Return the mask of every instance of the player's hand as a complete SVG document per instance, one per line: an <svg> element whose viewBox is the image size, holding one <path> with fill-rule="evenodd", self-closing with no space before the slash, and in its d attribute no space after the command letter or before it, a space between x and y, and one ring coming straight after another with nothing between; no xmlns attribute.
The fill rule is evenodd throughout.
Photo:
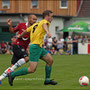
<svg viewBox="0 0 90 90"><path fill-rule="evenodd" d="M49 33L47 33L47 35L50 39L51 38L51 34Z"/></svg>
<svg viewBox="0 0 90 90"><path fill-rule="evenodd" d="M10 27L12 24L12 23L11 19L9 19L8 18L7 23Z"/></svg>
<svg viewBox="0 0 90 90"><path fill-rule="evenodd" d="M19 33L18 35L16 35L17 38L21 38Z"/></svg>

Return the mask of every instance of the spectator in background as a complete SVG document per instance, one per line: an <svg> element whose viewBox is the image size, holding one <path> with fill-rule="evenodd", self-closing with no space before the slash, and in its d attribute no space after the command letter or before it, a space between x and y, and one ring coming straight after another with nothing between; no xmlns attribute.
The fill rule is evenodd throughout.
<svg viewBox="0 0 90 90"><path fill-rule="evenodd" d="M61 48L58 53L59 55L63 55L63 49Z"/></svg>
<svg viewBox="0 0 90 90"><path fill-rule="evenodd" d="M67 41L68 37L66 37L64 41L64 49L66 52L67 48Z"/></svg>
<svg viewBox="0 0 90 90"><path fill-rule="evenodd" d="M85 35L84 39L83 39L85 43L88 43L88 39L87 35Z"/></svg>
<svg viewBox="0 0 90 90"><path fill-rule="evenodd" d="M55 55L56 53L56 51L54 47L53 46L51 50L50 50L52 55Z"/></svg>
<svg viewBox="0 0 90 90"><path fill-rule="evenodd" d="M77 41L79 39L79 35L76 35Z"/></svg>
<svg viewBox="0 0 90 90"><path fill-rule="evenodd" d="M51 53L51 51L47 46L47 49L46 49L48 53L52 54Z"/></svg>
<svg viewBox="0 0 90 90"><path fill-rule="evenodd" d="M71 51L68 49L67 48L66 55L71 55Z"/></svg>
<svg viewBox="0 0 90 90"><path fill-rule="evenodd" d="M54 49L57 50L57 42L56 37L54 37L52 43L52 47L56 48Z"/></svg>
<svg viewBox="0 0 90 90"><path fill-rule="evenodd" d="M64 39L65 38L61 37L61 41L64 46Z"/></svg>
<svg viewBox="0 0 90 90"><path fill-rule="evenodd" d="M47 46L51 51L52 47L52 38L48 38L47 41Z"/></svg>
<svg viewBox="0 0 90 90"><path fill-rule="evenodd" d="M72 54L72 41L71 36L68 36L67 43L67 47L70 51L71 56Z"/></svg>
<svg viewBox="0 0 90 90"><path fill-rule="evenodd" d="M6 53L4 54L10 54L10 47L9 42L6 42Z"/></svg>
<svg viewBox="0 0 90 90"><path fill-rule="evenodd" d="M74 35L73 42L73 54L78 54L78 42L77 35Z"/></svg>
<svg viewBox="0 0 90 90"><path fill-rule="evenodd" d="M47 39L44 39L43 43L44 41L43 45L43 48L46 49L47 49Z"/></svg>
<svg viewBox="0 0 90 90"><path fill-rule="evenodd" d="M57 48L58 54L61 54L60 51L61 48L63 50L64 43L64 39L62 37L58 39L60 40L57 41Z"/></svg>
<svg viewBox="0 0 90 90"><path fill-rule="evenodd" d="M79 43L82 43L83 41L83 37L82 34L78 40Z"/></svg>
<svg viewBox="0 0 90 90"><path fill-rule="evenodd" d="M6 43L5 45L4 40L2 40L1 43L1 49L3 54L5 54L6 50Z"/></svg>

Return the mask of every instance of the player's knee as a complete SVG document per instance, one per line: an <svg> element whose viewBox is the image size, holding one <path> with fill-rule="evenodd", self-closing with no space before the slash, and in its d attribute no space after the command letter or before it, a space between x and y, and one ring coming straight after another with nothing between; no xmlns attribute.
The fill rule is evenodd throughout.
<svg viewBox="0 0 90 90"><path fill-rule="evenodd" d="M29 61L29 57L28 56L24 58L27 63Z"/></svg>
<svg viewBox="0 0 90 90"><path fill-rule="evenodd" d="M31 71L33 74L36 70L37 69L32 69Z"/></svg>
<svg viewBox="0 0 90 90"><path fill-rule="evenodd" d="M37 70L35 69L34 69L28 68L28 72L31 73L33 73Z"/></svg>
<svg viewBox="0 0 90 90"><path fill-rule="evenodd" d="M51 65L53 64L53 59L50 59L48 64Z"/></svg>
<svg viewBox="0 0 90 90"><path fill-rule="evenodd" d="M37 70L33 69L32 69L28 72L31 73L33 73Z"/></svg>
<svg viewBox="0 0 90 90"><path fill-rule="evenodd" d="M53 63L53 58L50 62L51 66Z"/></svg>

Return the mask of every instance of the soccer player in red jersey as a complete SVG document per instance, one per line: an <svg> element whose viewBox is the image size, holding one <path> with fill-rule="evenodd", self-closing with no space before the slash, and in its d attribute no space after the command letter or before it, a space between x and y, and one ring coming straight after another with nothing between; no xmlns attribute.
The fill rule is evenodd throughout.
<svg viewBox="0 0 90 90"><path fill-rule="evenodd" d="M29 39L30 35L28 32L27 34L23 36L23 37L19 39L20 38L17 38L13 46L13 54L14 52L11 62L11 67L7 68L4 72L0 77L0 81L7 77L7 74L12 66L14 65L14 67L10 70L14 71L14 68L15 70L18 66L19 67L25 63L29 60L28 54L27 54L26 50L30 42L30 37ZM11 19L8 19L7 22L8 26L9 24L9 31L12 33L16 33L17 31L19 35L20 34L27 29L27 27L31 26L32 25L37 21L37 17L36 16L32 14L33 15L29 15L28 18L28 23L20 23L14 28L12 27L12 23Z"/></svg>

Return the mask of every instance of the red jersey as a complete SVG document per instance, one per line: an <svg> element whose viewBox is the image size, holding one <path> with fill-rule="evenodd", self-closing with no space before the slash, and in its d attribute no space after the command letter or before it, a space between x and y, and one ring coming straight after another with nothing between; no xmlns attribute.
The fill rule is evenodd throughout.
<svg viewBox="0 0 90 90"><path fill-rule="evenodd" d="M28 33L21 38L16 39L15 45L19 45L22 46L26 51L26 47L27 49L29 42L30 44L30 33ZM14 32L18 32L18 34L20 34L25 30L27 29L27 23L22 23L18 24L14 29L13 27Z"/></svg>
<svg viewBox="0 0 90 90"><path fill-rule="evenodd" d="M6 44L5 43L1 43L1 48L5 48Z"/></svg>

